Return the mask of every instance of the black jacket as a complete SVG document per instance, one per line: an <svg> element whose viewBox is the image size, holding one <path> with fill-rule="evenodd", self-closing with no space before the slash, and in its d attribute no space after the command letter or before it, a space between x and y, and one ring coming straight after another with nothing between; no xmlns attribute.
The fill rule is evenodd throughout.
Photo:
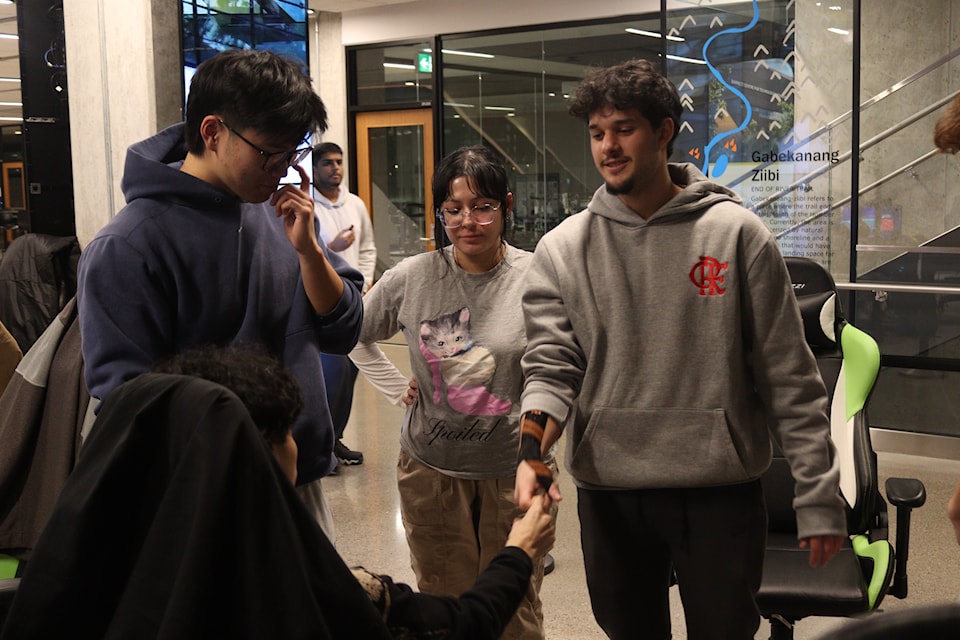
<svg viewBox="0 0 960 640"><path fill-rule="evenodd" d="M77 237L64 237L41 234L27 234L19 237L10 244L0 261L0 320L16 340L21 350L25 354L60 311L75 294L77 285L77 267L80 251Z"/></svg>
<svg viewBox="0 0 960 640"><path fill-rule="evenodd" d="M528 586L531 564L521 550L508 548L497 557L472 590L459 599L421 595L384 577L392 607L378 609L303 505L237 397L219 385L192 377L145 373L115 389L104 404L30 560L0 639L47 638L180 638L374 639L397 636L419 638L498 638Z"/></svg>

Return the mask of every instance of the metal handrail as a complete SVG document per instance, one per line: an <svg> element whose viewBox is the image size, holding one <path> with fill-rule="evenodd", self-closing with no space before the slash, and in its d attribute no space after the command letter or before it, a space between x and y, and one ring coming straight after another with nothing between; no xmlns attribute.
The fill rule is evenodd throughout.
<svg viewBox="0 0 960 640"><path fill-rule="evenodd" d="M903 89L918 80L960 55L960 48L954 50L922 69L882 91L860 104L859 108L861 112ZM815 131L802 140L796 142L783 151L787 152L795 150L809 143L832 130L851 117L853 113L853 108ZM748 174L744 174L725 186L731 188L747 179ZM774 159L757 166L761 170L775 163Z"/></svg>
<svg viewBox="0 0 960 640"><path fill-rule="evenodd" d="M937 294L960 294L960 287L941 286L929 285L909 285L880 282L866 282L846 283L836 282L835 287L839 290L865 291L878 292L893 292L914 293Z"/></svg>
<svg viewBox="0 0 960 640"><path fill-rule="evenodd" d="M919 254L960 254L960 247L921 246L913 247L907 247L900 245L878 245L858 244L855 249L859 252L900 252L906 254L914 253Z"/></svg>
<svg viewBox="0 0 960 640"><path fill-rule="evenodd" d="M960 93L960 89L918 111L861 144L858 149L860 153L874 146L918 121L952 101ZM798 180L781 191L763 200L755 206L755 211L772 203L815 178L831 170L836 166L848 160L852 155L852 151L839 155L837 163L829 163ZM893 176L917 164L920 159L919 158L887 176ZM937 154L936 149L931 153L925 154L924 158ZM860 190L861 195L865 192Z"/></svg>
<svg viewBox="0 0 960 640"><path fill-rule="evenodd" d="M859 191L859 195L863 195L879 187L930 158L941 153L935 149L928 152L914 160L882 177ZM778 239L802 227L803 227L841 207L848 203L852 200L852 195L843 198L837 201L813 215L776 234L776 238Z"/></svg>

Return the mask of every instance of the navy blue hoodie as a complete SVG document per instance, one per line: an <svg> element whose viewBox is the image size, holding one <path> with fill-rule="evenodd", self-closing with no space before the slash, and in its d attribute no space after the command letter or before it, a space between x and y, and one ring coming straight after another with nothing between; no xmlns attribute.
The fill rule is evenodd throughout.
<svg viewBox="0 0 960 640"><path fill-rule="evenodd" d="M128 204L99 232L82 253L79 267L78 302L86 381L92 396L103 400L116 386L153 367L157 360L199 344L261 343L293 372L301 386L305 407L293 431L299 448L298 483L305 483L327 474L336 465L332 452L334 435L326 401L319 352L347 354L355 344L362 324L361 274L329 251L326 255L344 281L344 293L335 308L323 317L316 314L306 296L297 257L270 205L247 203L179 169L186 154L182 125L176 125L128 148L122 187Z"/></svg>

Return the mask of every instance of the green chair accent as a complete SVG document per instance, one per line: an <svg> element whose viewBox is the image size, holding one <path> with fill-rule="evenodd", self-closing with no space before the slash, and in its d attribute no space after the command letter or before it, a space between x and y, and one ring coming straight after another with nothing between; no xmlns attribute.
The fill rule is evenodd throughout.
<svg viewBox="0 0 960 640"><path fill-rule="evenodd" d="M870 580L867 586L869 607L870 610L876 609L882 600L891 581L894 569L894 551L888 540L878 540L872 543L866 535L861 534L852 537L852 547L859 558L870 560L872 564L870 572L865 574L870 576Z"/></svg>
<svg viewBox="0 0 960 640"><path fill-rule="evenodd" d="M20 564L18 559L6 554L0 554L0 580L15 578Z"/></svg>

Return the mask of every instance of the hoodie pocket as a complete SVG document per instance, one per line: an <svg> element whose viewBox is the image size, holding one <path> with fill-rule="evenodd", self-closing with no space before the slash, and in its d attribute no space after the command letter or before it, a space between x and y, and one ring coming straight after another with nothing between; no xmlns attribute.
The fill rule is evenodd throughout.
<svg viewBox="0 0 960 640"><path fill-rule="evenodd" d="M682 488L721 485L743 482L749 479L734 442L723 409L634 409L602 407L593 412L581 441L577 444L570 460L571 473L577 479L594 485L630 489L653 488Z"/></svg>

